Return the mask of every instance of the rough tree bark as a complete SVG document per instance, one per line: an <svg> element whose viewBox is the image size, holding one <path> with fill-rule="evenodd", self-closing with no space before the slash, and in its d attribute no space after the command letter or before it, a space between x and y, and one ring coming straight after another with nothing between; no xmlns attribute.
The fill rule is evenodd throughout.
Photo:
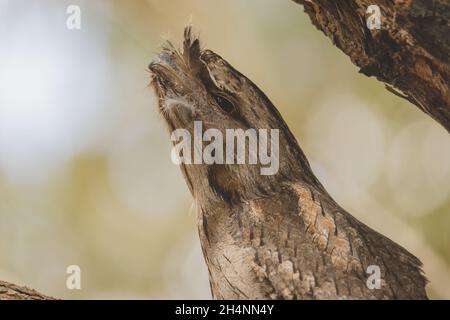
<svg viewBox="0 0 450 320"><path fill-rule="evenodd" d="M374 76L379 80L386 83L386 88L395 94L408 100L441 124L450 133L450 24L450 0L293 0L303 5L313 24L332 40L333 44L349 56L352 62L360 68L360 72L368 76ZM366 24L366 18L371 14L366 12L369 5L378 5L381 11L381 29L369 30Z"/></svg>
<svg viewBox="0 0 450 320"><path fill-rule="evenodd" d="M32 289L25 287L18 286L10 283L5 282L0 280L0 300L48 300L55 299L48 296L42 294Z"/></svg>

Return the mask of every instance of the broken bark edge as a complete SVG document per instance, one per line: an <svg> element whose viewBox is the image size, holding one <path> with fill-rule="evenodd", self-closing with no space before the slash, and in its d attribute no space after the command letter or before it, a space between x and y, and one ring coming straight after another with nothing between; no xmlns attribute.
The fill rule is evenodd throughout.
<svg viewBox="0 0 450 320"><path fill-rule="evenodd" d="M58 300L58 299L42 294L33 289L29 288L25 286L20 286L6 282L0 280L0 300Z"/></svg>
<svg viewBox="0 0 450 320"><path fill-rule="evenodd" d="M443 126L450 134L450 39L448 35L450 23L450 2L443 0L397 0L393 1L375 0L342 0L338 1L324 0L292 0L301 5L315 27L331 39L333 44L349 57L353 64L359 67L361 73L369 77L374 76L377 80L386 84L389 91L417 106L421 110ZM380 9L381 25L380 29L369 29L365 22L369 16L367 12L369 6L376 6Z"/></svg>

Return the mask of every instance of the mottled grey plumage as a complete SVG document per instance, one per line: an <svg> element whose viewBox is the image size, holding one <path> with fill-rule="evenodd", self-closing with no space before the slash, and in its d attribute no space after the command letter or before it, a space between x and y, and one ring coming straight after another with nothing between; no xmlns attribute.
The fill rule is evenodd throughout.
<svg viewBox="0 0 450 320"><path fill-rule="evenodd" d="M219 56L211 51L201 50L198 39L192 37L190 28L186 28L183 50L177 50L170 43L164 47L157 61L151 63L152 83L159 98L159 108L170 129L185 128L193 132L193 120L202 120L205 129L216 128L223 132L228 128L275 128L280 130L279 172L272 176L260 176L259 165L231 165L182 164L181 169L197 206L200 238L205 259L208 267L213 298L221 299L426 299L425 287L426 283L419 260L403 248L355 219L333 200L313 174L306 158L281 116L262 91ZM369 275L365 272L370 265L378 265L381 271L381 289L369 289L366 283Z"/></svg>

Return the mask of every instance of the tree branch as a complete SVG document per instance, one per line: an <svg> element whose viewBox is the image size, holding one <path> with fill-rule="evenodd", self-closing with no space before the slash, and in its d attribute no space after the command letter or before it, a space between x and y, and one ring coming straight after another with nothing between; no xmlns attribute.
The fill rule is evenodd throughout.
<svg viewBox="0 0 450 320"><path fill-rule="evenodd" d="M0 300L54 300L54 298L44 295L32 289L25 287L23 287L8 283L0 280Z"/></svg>
<svg viewBox="0 0 450 320"><path fill-rule="evenodd" d="M313 24L332 40L333 44L349 56L352 62L360 68L360 72L368 76L374 76L379 80L386 83L391 92L393 87L400 91L397 95L401 96L415 105L434 119L450 132L450 36L450 0L293 0L303 5ZM369 30L366 24L367 8L371 5L378 5L381 11L381 29Z"/></svg>

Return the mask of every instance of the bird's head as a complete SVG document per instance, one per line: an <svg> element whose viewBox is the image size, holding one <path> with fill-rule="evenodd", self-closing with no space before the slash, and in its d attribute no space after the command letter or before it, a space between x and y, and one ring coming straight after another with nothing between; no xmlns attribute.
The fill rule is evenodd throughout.
<svg viewBox="0 0 450 320"><path fill-rule="evenodd" d="M204 200L224 200L230 203L244 199L267 194L277 189L282 180L301 176L304 171L309 169L309 165L295 139L277 110L262 91L253 83L218 55L210 50L202 50L198 38L192 36L191 27L186 27L182 51L177 49L169 42L164 46L157 59L150 63L149 68L152 75L152 85L158 98L159 110L171 131L176 153L186 180L194 198ZM239 156L239 135L246 143ZM233 133L234 146L229 147ZM196 144L200 132L201 145ZM191 139L189 147L185 144L187 139ZM259 157L265 152L266 158ZM232 156L235 163L229 161ZM212 142L218 143L212 147Z"/></svg>

